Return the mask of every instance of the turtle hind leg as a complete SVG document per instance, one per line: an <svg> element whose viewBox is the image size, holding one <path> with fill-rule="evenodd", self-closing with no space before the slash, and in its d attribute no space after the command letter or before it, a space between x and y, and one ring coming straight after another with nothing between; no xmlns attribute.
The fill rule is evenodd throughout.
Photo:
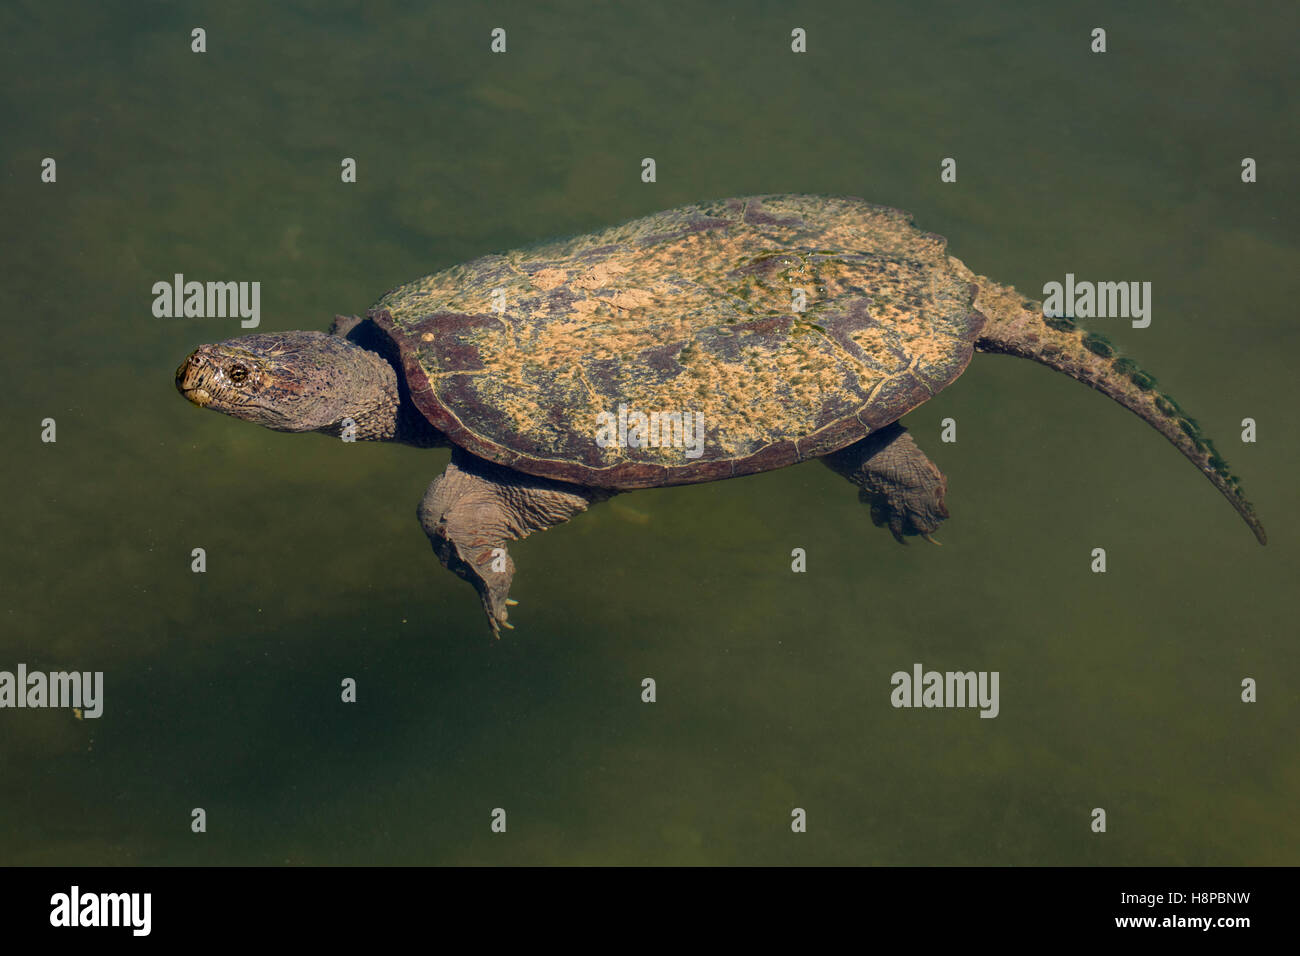
<svg viewBox="0 0 1300 956"><path fill-rule="evenodd" d="M943 500L946 492L946 478L924 454L901 425L894 423L847 447L823 457L823 462L859 487L859 499L870 506L873 523L879 527L887 527L900 543L905 543L905 536L921 536L933 541L930 535L949 514Z"/></svg>
<svg viewBox="0 0 1300 956"><path fill-rule="evenodd" d="M493 634L499 637L500 627L513 628L508 621L508 607L516 603L508 597L515 569L505 543L565 522L595 503L611 496L612 492L539 478L487 462L456 447L445 471L431 482L418 509L419 519L442 565L472 584L479 593Z"/></svg>

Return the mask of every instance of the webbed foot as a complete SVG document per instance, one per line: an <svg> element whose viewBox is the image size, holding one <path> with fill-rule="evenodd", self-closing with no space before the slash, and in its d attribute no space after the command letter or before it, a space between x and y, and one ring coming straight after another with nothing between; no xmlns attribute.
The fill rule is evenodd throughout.
<svg viewBox="0 0 1300 956"><path fill-rule="evenodd" d="M919 536L932 543L939 544L931 535L949 515L944 502L946 478L918 447L903 427L894 423L845 448L824 457L823 462L860 487L859 499L869 505L873 523L878 527L887 527L899 543L905 543L908 536Z"/></svg>
<svg viewBox="0 0 1300 956"><path fill-rule="evenodd" d="M445 472L430 484L418 510L419 518L441 563L477 589L493 636L499 638L501 629L513 629L508 610L519 603L508 596L516 568L505 543L564 522L590 505L610 496L610 492L539 478L486 462L456 447Z"/></svg>

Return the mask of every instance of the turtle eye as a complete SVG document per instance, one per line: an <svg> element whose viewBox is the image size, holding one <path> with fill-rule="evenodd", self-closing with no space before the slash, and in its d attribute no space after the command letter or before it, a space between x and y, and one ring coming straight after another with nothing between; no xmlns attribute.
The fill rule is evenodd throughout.
<svg viewBox="0 0 1300 956"><path fill-rule="evenodd" d="M241 386L247 382L249 374L247 367L241 364L233 364L228 371L228 376L232 383L237 386Z"/></svg>

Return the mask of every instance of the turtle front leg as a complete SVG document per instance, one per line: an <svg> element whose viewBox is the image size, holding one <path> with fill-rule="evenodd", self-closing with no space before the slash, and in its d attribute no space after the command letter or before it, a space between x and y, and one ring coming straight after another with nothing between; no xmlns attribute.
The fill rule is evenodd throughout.
<svg viewBox="0 0 1300 956"><path fill-rule="evenodd" d="M905 543L904 535L919 535L931 541L930 535L949 514L943 500L946 490L946 478L919 448L901 425L894 423L839 451L823 457L825 464L858 486L860 500L870 505L873 523L877 526L886 526L900 543Z"/></svg>
<svg viewBox="0 0 1300 956"><path fill-rule="evenodd" d="M448 468L430 484L418 509L419 519L441 563L477 588L494 635L499 637L500 627L513 628L508 621L508 607L517 603L508 597L515 569L505 542L526 538L529 534L563 523L595 503L612 496L613 492L539 478L487 462L455 447Z"/></svg>

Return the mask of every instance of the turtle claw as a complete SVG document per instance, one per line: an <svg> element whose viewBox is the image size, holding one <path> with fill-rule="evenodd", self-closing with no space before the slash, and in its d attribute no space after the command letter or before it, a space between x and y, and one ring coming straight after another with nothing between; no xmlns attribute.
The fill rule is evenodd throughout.
<svg viewBox="0 0 1300 956"><path fill-rule="evenodd" d="M483 597L483 603L490 628L494 637L500 639L502 629L514 630L516 626L508 620L508 612L505 605L512 602L507 599L494 599L490 593L485 593Z"/></svg>
<svg viewBox="0 0 1300 956"><path fill-rule="evenodd" d="M497 640L501 640L501 631L503 628L511 630L515 630L515 625L511 623L502 616L498 616L494 614L489 610L487 616L489 625L493 638Z"/></svg>
<svg viewBox="0 0 1300 956"><path fill-rule="evenodd" d="M940 492L930 496L923 494L914 494L908 489L901 486L876 492L864 490L860 491L860 499L870 505L872 523L878 527L885 527L900 544L907 545L909 536L919 537L934 545L943 544L931 535L948 515Z"/></svg>
<svg viewBox="0 0 1300 956"><path fill-rule="evenodd" d="M516 626L507 619L508 614L507 607L518 606L519 601L509 598L503 598L501 601L501 609L496 614L489 610L489 616L495 636L500 639L500 629L514 630Z"/></svg>

